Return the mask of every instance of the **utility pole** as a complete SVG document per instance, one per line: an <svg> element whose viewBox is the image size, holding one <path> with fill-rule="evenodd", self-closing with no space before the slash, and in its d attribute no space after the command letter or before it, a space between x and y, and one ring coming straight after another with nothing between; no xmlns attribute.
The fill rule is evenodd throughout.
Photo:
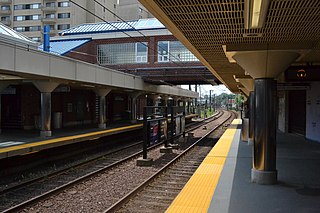
<svg viewBox="0 0 320 213"><path fill-rule="evenodd" d="M209 98L210 112L212 112L212 103L211 94L212 90L208 91L210 92L209 95L210 93Z"/></svg>
<svg viewBox="0 0 320 213"><path fill-rule="evenodd" d="M216 109L216 94L214 94L214 104L213 102L214 109L214 113Z"/></svg>

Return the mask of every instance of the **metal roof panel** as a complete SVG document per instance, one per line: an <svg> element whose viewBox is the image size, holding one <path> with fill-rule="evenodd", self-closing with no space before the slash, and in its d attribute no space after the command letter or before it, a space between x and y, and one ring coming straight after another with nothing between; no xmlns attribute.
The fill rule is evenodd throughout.
<svg viewBox="0 0 320 213"><path fill-rule="evenodd" d="M77 40L67 40L59 41L61 40L54 41L50 41L50 53L58 55L63 55L84 44L92 40L90 39L79 39ZM43 45L39 46L39 50L43 50Z"/></svg>

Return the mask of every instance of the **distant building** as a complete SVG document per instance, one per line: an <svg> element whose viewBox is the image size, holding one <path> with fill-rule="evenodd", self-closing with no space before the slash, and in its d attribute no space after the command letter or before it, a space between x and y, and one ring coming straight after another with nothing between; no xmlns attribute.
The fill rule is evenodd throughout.
<svg viewBox="0 0 320 213"><path fill-rule="evenodd" d="M61 36L51 38L51 52L57 54L73 58L128 73L140 76L147 82L159 84L181 85L186 84L210 84L214 85L220 83L210 71L178 40L155 18L123 22L84 24L63 31L59 33Z"/></svg>
<svg viewBox="0 0 320 213"><path fill-rule="evenodd" d="M82 7L99 17L94 16L78 6L67 0L0 0L0 21L4 24L25 35L35 41L42 41L42 30L44 25L49 25L50 27L52 36L57 35L58 32L83 23L89 23L102 22L103 20L112 21L118 21L121 20L111 13L114 13L125 20L131 20L151 17L151 14L136 0L112 0L104 1L103 7L92 0L88 0L74 1Z"/></svg>

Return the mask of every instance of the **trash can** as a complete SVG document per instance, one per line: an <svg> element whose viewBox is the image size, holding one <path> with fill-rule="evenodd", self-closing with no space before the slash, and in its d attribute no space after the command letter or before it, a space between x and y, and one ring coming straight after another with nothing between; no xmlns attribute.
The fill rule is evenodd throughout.
<svg viewBox="0 0 320 213"><path fill-rule="evenodd" d="M54 112L53 121L53 127L56 129L60 129L62 126L62 112Z"/></svg>

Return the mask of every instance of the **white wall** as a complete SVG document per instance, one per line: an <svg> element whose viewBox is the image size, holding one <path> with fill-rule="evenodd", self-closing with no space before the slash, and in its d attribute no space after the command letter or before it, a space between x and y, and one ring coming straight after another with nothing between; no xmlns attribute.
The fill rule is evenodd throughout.
<svg viewBox="0 0 320 213"><path fill-rule="evenodd" d="M319 142L320 142L320 82L314 82L310 83L310 87L311 86L310 90L307 90L306 104L306 138L312 140Z"/></svg>

